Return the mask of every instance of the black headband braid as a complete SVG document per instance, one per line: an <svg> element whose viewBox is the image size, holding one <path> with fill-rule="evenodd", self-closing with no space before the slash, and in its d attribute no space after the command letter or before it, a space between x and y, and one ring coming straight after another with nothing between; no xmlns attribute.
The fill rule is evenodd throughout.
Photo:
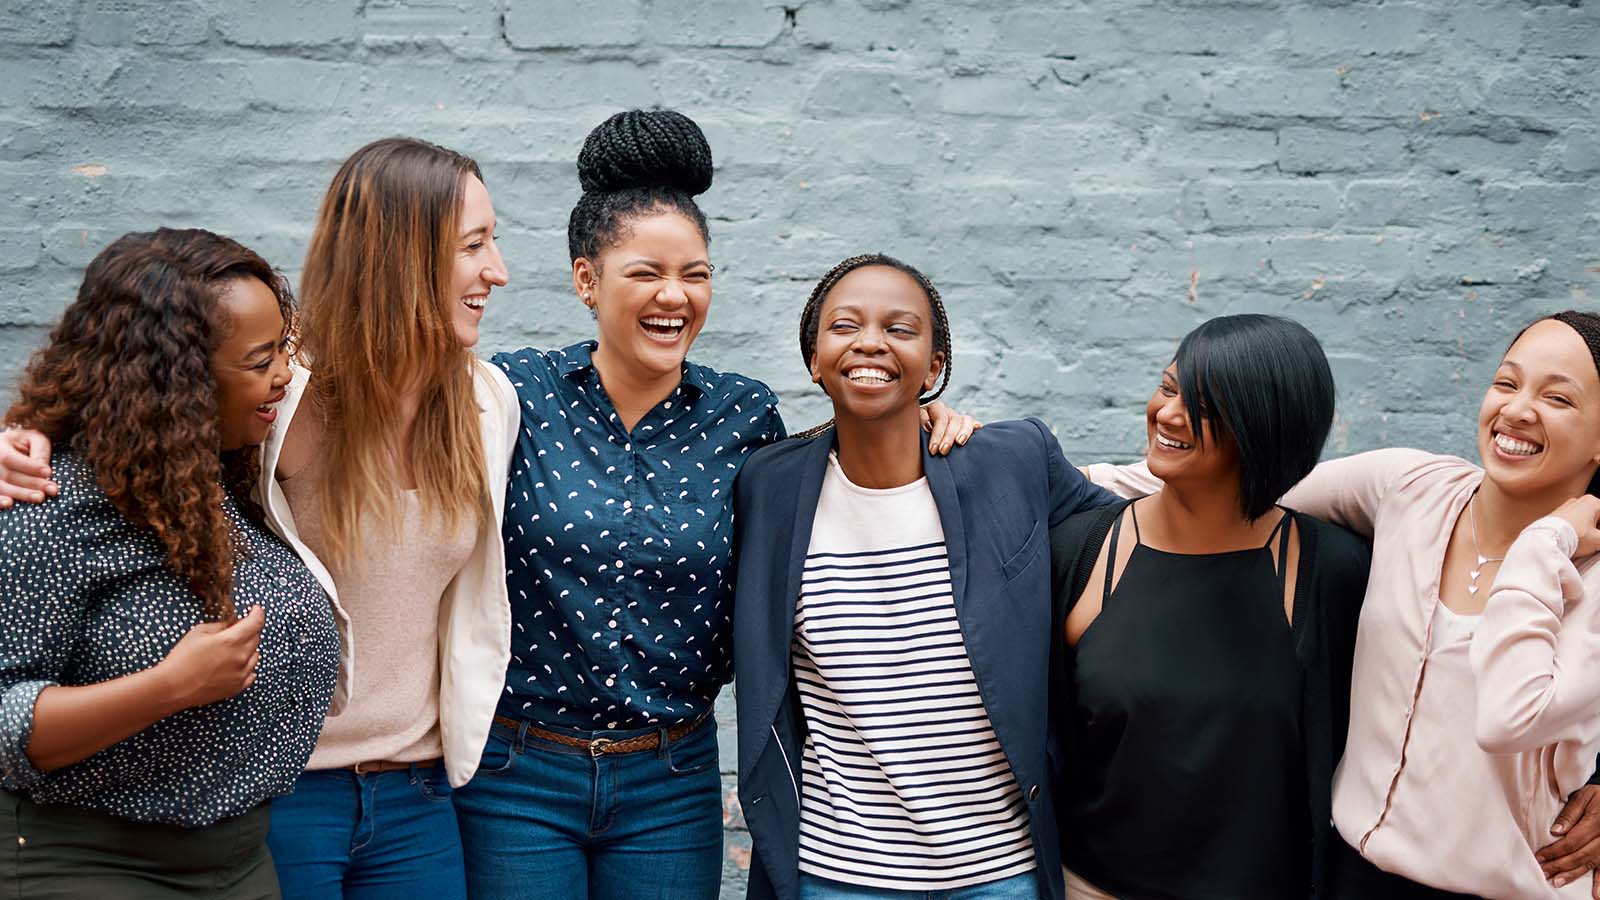
<svg viewBox="0 0 1600 900"><path fill-rule="evenodd" d="M921 404L931 403L943 394L950 381L953 358L948 317L939 292L921 271L898 259L878 252L851 257L839 263L822 277L812 291L803 310L800 323L800 347L804 364L809 368L816 346L822 302L838 281L854 270L869 266L884 266L903 272L914 279L926 293L932 311L934 351L943 355L943 367L940 382L932 392L918 399ZM808 438L823 433L834 421L830 418L827 422L795 435L796 438Z"/></svg>

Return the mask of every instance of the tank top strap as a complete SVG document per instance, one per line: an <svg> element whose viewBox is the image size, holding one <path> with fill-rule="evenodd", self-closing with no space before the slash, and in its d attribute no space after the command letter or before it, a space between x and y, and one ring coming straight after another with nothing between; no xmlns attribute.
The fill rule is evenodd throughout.
<svg viewBox="0 0 1600 900"><path fill-rule="evenodd" d="M1120 509L1115 517L1110 534L1102 601L1102 610L1108 605L1113 587L1113 579L1117 556L1117 548L1123 519ZM1127 508L1131 510L1133 504L1129 503Z"/></svg>
<svg viewBox="0 0 1600 900"><path fill-rule="evenodd" d="M1269 549L1276 538L1278 545L1278 550L1274 564L1278 578L1280 593L1286 588L1287 564L1287 552L1289 543L1291 515L1288 510L1283 510L1283 514L1263 545L1261 549Z"/></svg>
<svg viewBox="0 0 1600 900"><path fill-rule="evenodd" d="M1131 516L1134 529L1136 542L1142 544L1142 539L1137 518L1136 506L1137 500L1129 502L1128 507Z"/></svg>

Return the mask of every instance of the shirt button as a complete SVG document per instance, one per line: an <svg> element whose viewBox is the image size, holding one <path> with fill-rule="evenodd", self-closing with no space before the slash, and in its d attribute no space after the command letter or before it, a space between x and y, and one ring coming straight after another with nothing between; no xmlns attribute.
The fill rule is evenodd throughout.
<svg viewBox="0 0 1600 900"><path fill-rule="evenodd" d="M1030 803L1036 801L1039 794L1039 786L1036 784L1029 788L1027 798Z"/></svg>
<svg viewBox="0 0 1600 900"><path fill-rule="evenodd" d="M289 583L288 577L280 575L277 579L277 582L280 587L286 587Z"/></svg>
<svg viewBox="0 0 1600 900"><path fill-rule="evenodd" d="M614 686L615 682L614 677L608 677L605 682L605 684L608 688Z"/></svg>
<svg viewBox="0 0 1600 900"><path fill-rule="evenodd" d="M619 623L614 619L608 620L608 628L617 628Z"/></svg>
<svg viewBox="0 0 1600 900"><path fill-rule="evenodd" d="M26 842L26 838L19 835L17 839L18 846L25 846Z"/></svg>

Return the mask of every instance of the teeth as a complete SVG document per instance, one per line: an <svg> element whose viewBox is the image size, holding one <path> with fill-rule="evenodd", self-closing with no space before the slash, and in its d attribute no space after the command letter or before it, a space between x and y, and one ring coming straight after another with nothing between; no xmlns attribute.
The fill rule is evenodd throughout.
<svg viewBox="0 0 1600 900"><path fill-rule="evenodd" d="M1191 449L1193 445L1189 443L1180 442L1157 433L1156 438L1157 442L1161 445L1172 449L1181 450Z"/></svg>
<svg viewBox="0 0 1600 900"><path fill-rule="evenodd" d="M486 306L487 300L487 296L476 296L472 297L466 297L462 298L462 303L470 308L477 310L481 310Z"/></svg>
<svg viewBox="0 0 1600 900"><path fill-rule="evenodd" d="M646 317L641 320L644 324L656 327L667 328L680 328L684 326L686 320L682 317L667 317L652 316Z"/></svg>
<svg viewBox="0 0 1600 900"><path fill-rule="evenodd" d="M859 367L847 371L846 376L851 381L868 381L876 383L887 383L893 380L893 375L881 369L866 367Z"/></svg>
<svg viewBox="0 0 1600 900"><path fill-rule="evenodd" d="M1542 452L1542 447L1529 442L1513 438L1504 434L1496 433L1493 438L1496 445L1501 451L1510 455L1530 456Z"/></svg>

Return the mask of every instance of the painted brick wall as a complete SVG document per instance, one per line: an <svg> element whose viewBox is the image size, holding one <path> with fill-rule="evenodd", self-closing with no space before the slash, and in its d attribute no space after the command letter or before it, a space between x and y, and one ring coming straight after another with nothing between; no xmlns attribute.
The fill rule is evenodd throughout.
<svg viewBox="0 0 1600 900"><path fill-rule="evenodd" d="M1325 340L1340 384L1340 419L1330 453L1401 443L1470 454L1475 406L1495 357L1517 325L1543 311L1600 305L1600 10L1595 0L1422 0L1376 3L1329 0L1082 0L1076 3L885 0L605 0L584 6L555 0L147 0L0 0L0 389L9 392L22 363L72 294L84 264L117 233L164 224L199 225L235 235L292 273L298 268L319 194L344 155L378 135L413 133L477 155L496 203L513 283L490 306L482 349L560 345L590 333L568 283L563 226L578 191L572 162L585 131L619 107L664 105L690 112L708 131L720 170L704 205L713 220L717 304L694 354L702 361L762 378L780 391L791 427L820 421L824 407L797 358L793 323L813 280L837 259L880 249L922 265L946 294L956 333L952 404L986 418L1038 413L1054 425L1077 461L1136 456L1142 440L1141 405L1183 331L1212 314L1251 310L1297 316ZM740 897L748 847L730 794L726 896ZM725 769L732 765L732 729L724 726Z"/></svg>

